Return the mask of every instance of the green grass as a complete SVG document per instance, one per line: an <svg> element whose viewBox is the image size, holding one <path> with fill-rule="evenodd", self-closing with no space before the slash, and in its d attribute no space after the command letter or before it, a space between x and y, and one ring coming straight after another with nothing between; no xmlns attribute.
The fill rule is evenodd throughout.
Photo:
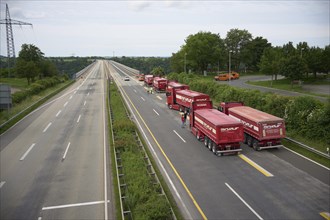
<svg viewBox="0 0 330 220"><path fill-rule="evenodd" d="M14 88L21 89L19 90L24 90L28 88L29 86L27 80L24 78L0 78L0 83L7 84Z"/></svg>
<svg viewBox="0 0 330 220"><path fill-rule="evenodd" d="M325 166L329 168L330 168L330 160L324 157L307 150L288 140L283 139L282 142L283 145L288 148L308 158Z"/></svg>
<svg viewBox="0 0 330 220"><path fill-rule="evenodd" d="M330 97L330 95L321 94L313 93L308 92L303 89L303 87L297 84L293 84L293 86L291 85L291 81L288 79L280 79L278 80L273 80L273 82L269 81L249 81L246 83L253 85L261 86L266 87L273 88L277 89L290 91L297 92L301 93L314 95L324 97ZM321 85L324 85L325 82L327 85L327 82L314 81L314 82L310 84L317 85L317 84ZM306 82L303 83L306 84Z"/></svg>

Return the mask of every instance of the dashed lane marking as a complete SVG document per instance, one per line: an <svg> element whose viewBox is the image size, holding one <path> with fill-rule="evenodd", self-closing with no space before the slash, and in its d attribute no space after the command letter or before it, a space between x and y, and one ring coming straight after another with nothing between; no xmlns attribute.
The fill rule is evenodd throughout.
<svg viewBox="0 0 330 220"><path fill-rule="evenodd" d="M257 219L263 220L263 218L249 205L236 191L227 183L224 184L239 198L252 212L259 218Z"/></svg>
<svg viewBox="0 0 330 220"><path fill-rule="evenodd" d="M159 113L154 109L153 110L159 117Z"/></svg>
<svg viewBox="0 0 330 220"><path fill-rule="evenodd" d="M106 203L103 201L95 201L93 202L78 203L72 204L61 205L55 206L44 207L43 206L42 211L46 210L59 209L66 208L75 207L84 206L93 205ZM110 202L109 199L108 202Z"/></svg>
<svg viewBox="0 0 330 220"><path fill-rule="evenodd" d="M45 128L43 131L44 134L52 124L51 121Z"/></svg>
<svg viewBox="0 0 330 220"><path fill-rule="evenodd" d="M1 181L0 184L0 190L6 182L5 181Z"/></svg>
<svg viewBox="0 0 330 220"><path fill-rule="evenodd" d="M326 212L321 212L320 215L327 220L330 220L330 213Z"/></svg>
<svg viewBox="0 0 330 220"><path fill-rule="evenodd" d="M23 161L25 158L35 145L35 143L33 143L29 148L20 159L20 161Z"/></svg>
<svg viewBox="0 0 330 220"><path fill-rule="evenodd" d="M68 150L71 144L70 142L69 142L64 153L63 158L62 156L62 161L65 160Z"/></svg>
<svg viewBox="0 0 330 220"><path fill-rule="evenodd" d="M267 177L273 177L273 174L272 174L253 161L244 155L242 154L240 154L239 157L249 164L263 174Z"/></svg>
<svg viewBox="0 0 330 220"><path fill-rule="evenodd" d="M174 129L173 131L185 144L186 142Z"/></svg>
<svg viewBox="0 0 330 220"><path fill-rule="evenodd" d="M60 109L56 115L57 118L59 115L60 115L61 111Z"/></svg>
<svg viewBox="0 0 330 220"><path fill-rule="evenodd" d="M157 95L156 97L160 100L162 100L162 98L161 97Z"/></svg>

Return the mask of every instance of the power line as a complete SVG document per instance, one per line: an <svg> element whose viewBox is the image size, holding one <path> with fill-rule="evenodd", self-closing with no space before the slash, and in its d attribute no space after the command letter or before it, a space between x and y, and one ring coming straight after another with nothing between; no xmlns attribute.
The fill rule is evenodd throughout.
<svg viewBox="0 0 330 220"><path fill-rule="evenodd" d="M6 18L0 20L0 24L5 24L6 26L7 45L7 49L8 67L8 75L10 78L10 74L9 70L10 66L10 62L12 59L14 63L15 61L15 53L14 38L12 29L12 25L20 25L18 26L27 25L33 25L30 23L24 22L12 19L11 20L8 4L6 4Z"/></svg>

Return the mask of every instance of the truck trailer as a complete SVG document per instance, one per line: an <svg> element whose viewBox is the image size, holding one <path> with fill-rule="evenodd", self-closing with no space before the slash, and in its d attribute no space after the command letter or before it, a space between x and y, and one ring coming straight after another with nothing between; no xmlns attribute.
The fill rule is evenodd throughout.
<svg viewBox="0 0 330 220"><path fill-rule="evenodd" d="M155 77L153 80L153 86L156 92L162 92L166 90L166 86L168 82L168 80L164 78L159 77Z"/></svg>
<svg viewBox="0 0 330 220"><path fill-rule="evenodd" d="M173 108L173 104L176 103L176 92L180 90L184 90L189 89L189 86L184 84L182 84L175 82L168 82L167 86L166 87L166 102L167 106L171 109ZM175 109L175 108L173 109L177 110L180 108ZM177 107L176 105L175 107Z"/></svg>
<svg viewBox="0 0 330 220"><path fill-rule="evenodd" d="M212 101L201 101L199 102L193 102L190 113L190 123L191 131L194 135L200 141L204 141L204 145L211 151L216 155L233 154L237 154L242 150L240 144L244 139L244 131L243 124L223 113L215 109L212 109Z"/></svg>
<svg viewBox="0 0 330 220"><path fill-rule="evenodd" d="M279 148L284 146L281 143L281 139L285 137L286 132L285 127L285 123L284 119L269 114L247 106L243 106L243 103L235 102L237 103L230 103L222 102L220 104L220 108L223 112L227 112L229 116L243 123L244 127L244 141L248 146L252 147L256 150L259 150L273 148Z"/></svg>
<svg viewBox="0 0 330 220"><path fill-rule="evenodd" d="M153 84L153 80L154 76L152 75L145 75L144 78L144 84L147 86L152 86Z"/></svg>
<svg viewBox="0 0 330 220"><path fill-rule="evenodd" d="M174 97L170 100L174 101L167 104L173 109L183 111L189 110L190 106L191 106L192 102L207 101L211 100L210 99L209 95L186 89L184 90L179 90L172 94Z"/></svg>

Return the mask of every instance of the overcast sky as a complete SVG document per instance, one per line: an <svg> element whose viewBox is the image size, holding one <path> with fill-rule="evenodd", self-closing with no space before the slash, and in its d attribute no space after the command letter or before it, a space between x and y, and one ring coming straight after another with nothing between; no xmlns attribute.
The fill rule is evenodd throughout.
<svg viewBox="0 0 330 220"><path fill-rule="evenodd" d="M32 23L34 27L24 26L13 26L16 57L23 43L34 44L47 56L91 56L95 55L104 56L170 56L179 50L187 36L202 31L207 31L220 34L221 38L225 38L228 31L233 28L246 29L255 37L261 36L267 39L273 46L282 45L290 41L295 45L300 42L305 41L311 46L323 47L329 44L329 0L271 1L171 1L87 1L31 0L19 1L1 0L1 19L5 19L5 4L7 3L9 7L11 18L17 20ZM5 25L1 25L1 55L7 56L6 35Z"/></svg>

